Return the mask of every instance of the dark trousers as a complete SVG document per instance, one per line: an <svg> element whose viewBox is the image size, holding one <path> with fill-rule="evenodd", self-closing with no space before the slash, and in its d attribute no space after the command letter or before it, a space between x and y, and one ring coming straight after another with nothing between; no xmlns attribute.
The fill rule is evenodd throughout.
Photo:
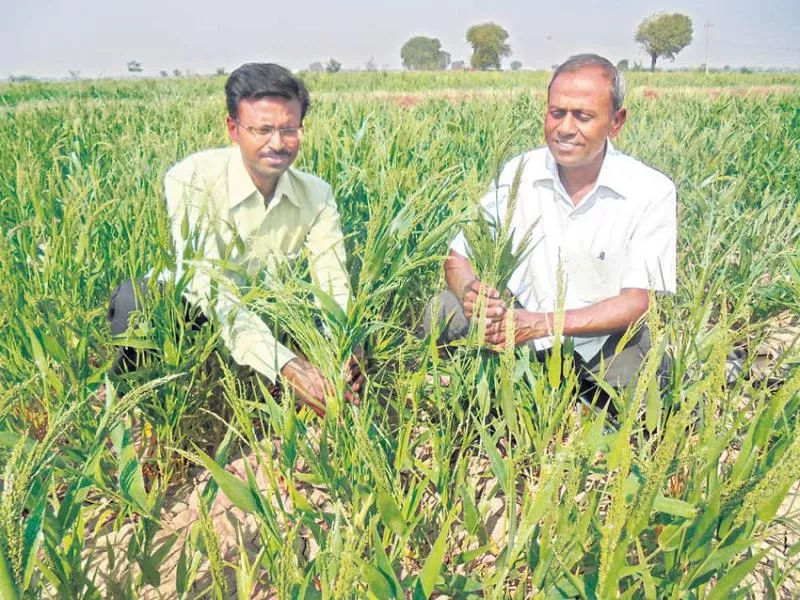
<svg viewBox="0 0 800 600"><path fill-rule="evenodd" d="M651 341L649 329L643 325L632 337L621 351L615 354L616 347L624 334L624 331L612 334L595 357L587 362L577 355L575 357L579 378L589 383L596 380L600 372L601 357L605 365L604 380L615 388L622 389L634 382L646 353L651 349ZM470 324L458 299L451 291L446 290L430 301L424 313L423 330L426 335L431 332L434 318L440 332L438 343L442 346L467 336L469 331ZM533 341L528 341L532 354L536 352L538 361L543 361L548 351L534 351ZM437 310L434 316L434 304Z"/></svg>
<svg viewBox="0 0 800 600"><path fill-rule="evenodd" d="M148 295L148 279L144 278L136 281L126 280L111 293L107 315L111 332L115 336L124 334L128 329L132 313L142 310ZM122 347L112 368L112 373L119 374L136 370L144 354L141 350L130 347ZM209 321L202 312L193 308L184 299L184 322L189 329L193 331L198 330ZM164 287L162 282L158 282L158 289L161 293Z"/></svg>

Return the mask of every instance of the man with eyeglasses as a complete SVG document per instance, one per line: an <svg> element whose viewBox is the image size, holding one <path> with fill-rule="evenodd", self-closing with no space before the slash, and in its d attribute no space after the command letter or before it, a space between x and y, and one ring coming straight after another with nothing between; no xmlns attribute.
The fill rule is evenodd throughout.
<svg viewBox="0 0 800 600"><path fill-rule="evenodd" d="M225 282L237 282L237 270L251 277L270 273L305 250L314 283L346 310L349 294L342 232L331 187L321 179L290 167L299 153L303 121L311 100L303 82L278 64L249 63L235 70L226 81L227 131L234 147L202 151L185 159L170 169L164 181L173 241L178 259L178 274L191 273L182 297L218 325L224 343L237 363L250 367L274 383L282 376L298 399L320 415L324 414L325 397L330 387L319 369L278 341L276 335L258 314L241 301L241 290ZM126 332L129 313L139 307L132 282L126 282L113 293L109 313L112 333L117 335ZM355 401L364 380L355 358L348 363L349 398ZM131 349L123 360L131 367Z"/></svg>

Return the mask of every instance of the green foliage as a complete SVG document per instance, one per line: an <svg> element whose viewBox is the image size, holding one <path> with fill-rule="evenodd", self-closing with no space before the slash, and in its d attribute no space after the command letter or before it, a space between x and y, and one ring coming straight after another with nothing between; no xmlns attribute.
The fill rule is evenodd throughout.
<svg viewBox="0 0 800 600"><path fill-rule="evenodd" d="M325 64L325 71L330 74L338 73L341 69L342 65L340 62L333 58L332 58Z"/></svg>
<svg viewBox="0 0 800 600"><path fill-rule="evenodd" d="M417 70L445 70L449 63L449 54L441 49L441 42L436 38L431 38L423 36L415 36L406 41L401 49L401 57L403 66L408 69Z"/></svg>
<svg viewBox="0 0 800 600"><path fill-rule="evenodd" d="M678 13L657 13L646 18L638 27L634 38L651 58L651 71L655 70L656 61L660 57L672 60L678 52L691 43L692 39L692 19L686 15Z"/></svg>
<svg viewBox="0 0 800 600"><path fill-rule="evenodd" d="M501 26L490 22L469 27L466 35L466 39L473 49L473 53L469 61L473 67L480 70L500 69L502 58L511 55L511 48L506 42L509 33Z"/></svg>
<svg viewBox="0 0 800 600"><path fill-rule="evenodd" d="M174 331L181 305L179 281L152 296L131 334L140 346L158 349L136 377L111 382L104 401L95 393L115 355L104 318L108 293L121 281L173 263L160 182L167 167L190 152L226 144L217 79L9 84L0 89L0 300L9 310L0 311L0 465L0 593L5 597L251 597L262 584L279 597L599 597L690 598L744 596L756 576L768 591L788 583L797 571L800 546L784 548L783 534L797 532L797 515L780 507L788 487L800 477L800 380L797 345L783 356L770 381L758 382L741 373L727 384L725 358L734 346L763 339L773 315L800 307L799 213L800 147L797 92L750 96L671 93L670 88L698 85L694 74L658 74L648 85L664 91L656 100L634 93L619 147L673 176L680 191L679 293L659 301L649 320L656 344L636 389L612 394L620 428L609 428L603 410L576 412L577 368L568 356L554 355L547 372L523 352L495 356L495 371L484 370L484 350L466 348L445 362L432 342L412 336L427 299L442 288L441 263L453 234L470 226L492 243L474 242L488 278L500 285L519 259L506 222L473 222L475 204L507 158L541 144L546 73L308 74L315 100L298 166L332 182L345 231L354 297L348 312L336 311L298 271L287 273L284 287L242 289L252 304L293 333L299 347L333 381L335 413L323 421L271 396L263 383L227 362L213 332ZM198 519L177 537L164 534L161 518L181 484L200 470L209 476L197 503ZM420 98L411 107L362 94L382 85L388 90L495 88L475 99ZM359 407L344 402L341 366L355 344L367 348L367 386ZM253 524L251 541L234 530L232 549L214 525L212 506L223 496ZM788 75L710 75L713 86L786 84ZM672 355L672 378L659 397L650 385L662 351ZM225 467L242 451L253 459L237 474ZM649 81L634 72L633 86Z"/></svg>

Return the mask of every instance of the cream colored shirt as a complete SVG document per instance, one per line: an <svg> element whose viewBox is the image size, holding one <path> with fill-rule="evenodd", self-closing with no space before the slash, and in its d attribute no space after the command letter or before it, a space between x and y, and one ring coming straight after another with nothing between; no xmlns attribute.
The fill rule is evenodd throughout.
<svg viewBox="0 0 800 600"><path fill-rule="evenodd" d="M268 286L271 275L286 262L292 263L303 249L307 250L310 270L315 284L333 297L344 310L350 296L339 217L330 186L317 177L291 168L280 177L273 198L265 209L265 201L246 170L238 147L204 151L190 156L171 168L165 176L166 199L177 258L177 278L189 269L191 277L183 295L190 303L199 307L220 327L223 341L237 363L251 367L274 382L281 368L296 355L278 341L266 323L242 302L244 274Z"/></svg>
<svg viewBox="0 0 800 600"><path fill-rule="evenodd" d="M532 232L532 250L525 261L515 271L509 283L509 289L527 310L548 312L556 310L558 264L562 264L565 277L565 309L578 309L617 295L624 288L652 289L657 292L674 293L676 288L676 190L672 181L662 173L614 149L609 141L597 182L588 195L575 206L560 180L556 162L548 148L544 147L513 158L504 167L498 183L481 201L488 219L504 220L510 190L518 165L523 165L515 212L512 218L516 244L530 228ZM595 356L609 337L604 335L573 337L575 350L588 362ZM463 232L452 242L451 249L464 256L470 256ZM552 337L534 340L537 351L552 347Z"/></svg>

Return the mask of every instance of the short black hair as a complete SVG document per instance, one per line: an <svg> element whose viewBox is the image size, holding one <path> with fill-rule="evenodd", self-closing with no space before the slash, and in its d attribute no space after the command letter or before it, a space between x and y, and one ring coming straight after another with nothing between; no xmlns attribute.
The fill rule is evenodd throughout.
<svg viewBox="0 0 800 600"><path fill-rule="evenodd" d="M278 96L289 100L298 99L301 104L301 123L310 105L310 98L307 90L302 80L296 77L286 68L273 63L246 63L232 72L226 82L225 87L227 111L230 117L236 121L238 117L239 102L244 99L258 99L271 96Z"/></svg>
<svg viewBox="0 0 800 600"><path fill-rule="evenodd" d="M598 67L603 70L610 84L611 89L612 111L616 112L621 109L624 103L626 91L626 83L623 74L607 59L599 55L587 53L572 56L556 68L552 76L548 85L548 95L555 79L562 73L569 73L576 72L586 67Z"/></svg>

